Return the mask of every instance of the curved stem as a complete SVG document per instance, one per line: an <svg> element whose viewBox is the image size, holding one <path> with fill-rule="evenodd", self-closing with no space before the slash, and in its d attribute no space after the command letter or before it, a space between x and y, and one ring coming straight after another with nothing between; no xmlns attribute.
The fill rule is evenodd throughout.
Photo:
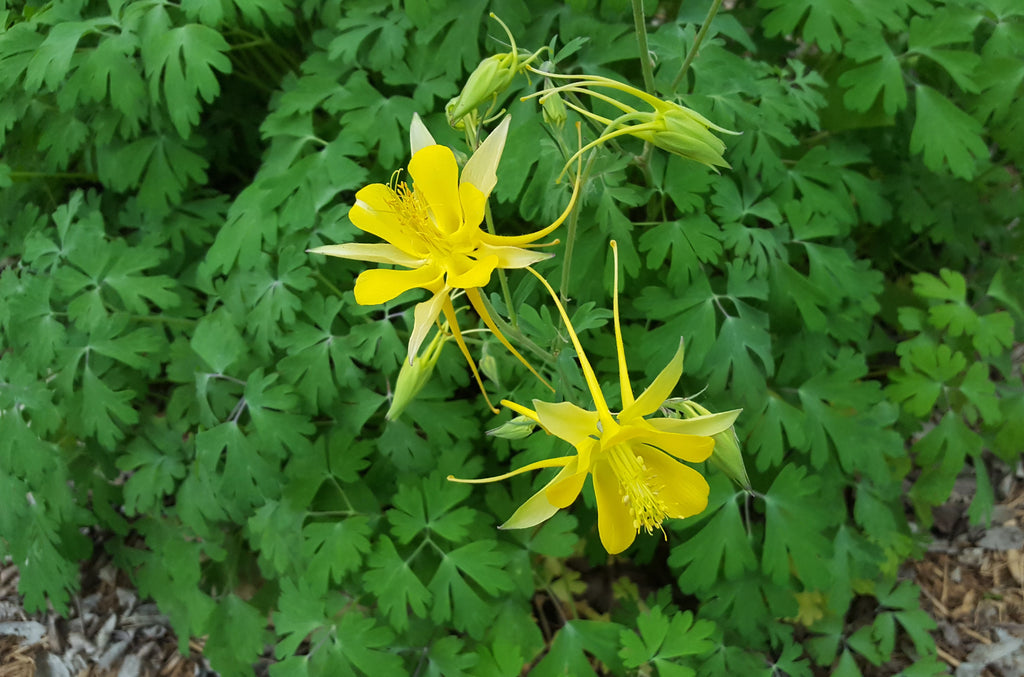
<svg viewBox="0 0 1024 677"><path fill-rule="evenodd" d="M643 0L632 0L632 5L634 22L634 26L637 38L645 89L648 93L653 94L655 90L654 85L653 70L651 64L649 49L647 40L646 23L643 6Z"/></svg>
<svg viewBox="0 0 1024 677"><path fill-rule="evenodd" d="M674 92L681 82L694 59L705 37L710 26L722 3L722 0L713 0L712 4L704 21L699 31L696 36L693 44L682 65L678 74L671 84L670 91Z"/></svg>
<svg viewBox="0 0 1024 677"><path fill-rule="evenodd" d="M500 268L496 270L509 318L513 327L518 327L518 319L514 307L506 275L504 269ZM472 152L476 151L480 144L479 136L476 129L466 123L465 128L466 140ZM496 235L489 199L485 203L485 209L484 213L487 232L492 235Z"/></svg>
<svg viewBox="0 0 1024 677"><path fill-rule="evenodd" d="M547 366L553 366L557 363L553 355L539 346L534 342L528 338L517 328L510 326L494 309L490 302L484 294L480 294L480 299L481 303L487 310L493 322L504 335L513 337L518 344L541 359Z"/></svg>
<svg viewBox="0 0 1024 677"><path fill-rule="evenodd" d="M572 259L577 230L580 208L573 210L569 217L567 229L565 250L563 256L563 262L559 293L562 300L567 302L569 298L568 293ZM580 178L580 189L581 195L589 178L597 153L595 152L590 155ZM582 208L582 196L579 203Z"/></svg>
<svg viewBox="0 0 1024 677"><path fill-rule="evenodd" d="M518 321L504 268L497 268L499 282L502 292L510 322L513 327L518 327ZM489 201L485 205L485 221L488 232L492 235L496 235Z"/></svg>

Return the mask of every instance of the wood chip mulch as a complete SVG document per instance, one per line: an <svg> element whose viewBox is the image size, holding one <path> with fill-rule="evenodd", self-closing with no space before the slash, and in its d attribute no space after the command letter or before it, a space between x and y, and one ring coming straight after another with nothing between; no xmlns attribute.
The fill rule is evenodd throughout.
<svg viewBox="0 0 1024 677"><path fill-rule="evenodd" d="M973 483L958 481L952 500L936 512L935 532L939 536L930 546L924 559L913 564L913 577L922 590L922 607L937 621L938 629L935 633L940 658L948 664L956 677L1024 677L1024 484L1018 471L1003 481L1005 499L994 509L990 526L969 528L965 513L973 494Z"/></svg>
<svg viewBox="0 0 1024 677"><path fill-rule="evenodd" d="M23 610L17 590L18 577L17 568L8 562L0 564L0 677L197 677L213 675L202 656L203 645L190 641L188 657L179 653L177 639L167 620L152 603L139 599L137 593L114 567L93 562L94 574L83 569L83 589L70 605L67 618L61 618L51 608L45 612L28 613Z"/></svg>

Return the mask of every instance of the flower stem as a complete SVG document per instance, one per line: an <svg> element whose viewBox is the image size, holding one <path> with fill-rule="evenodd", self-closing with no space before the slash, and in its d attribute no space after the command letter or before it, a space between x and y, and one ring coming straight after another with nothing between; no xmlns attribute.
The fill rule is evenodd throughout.
<svg viewBox="0 0 1024 677"><path fill-rule="evenodd" d="M580 204L570 213L568 221L565 248L563 258L562 272L559 290L559 295L564 303L569 301L568 288L570 279L571 265L577 231L579 214L583 200L582 196L589 178L593 163L596 157L596 152L591 152L580 178L581 191Z"/></svg>
<svg viewBox="0 0 1024 677"><path fill-rule="evenodd" d="M504 269L498 268L496 271L510 321L513 327L518 327L518 319L514 307L506 275ZM465 131L466 139L471 151L475 152L480 144L478 130L470 124L465 124ZM485 222L487 231L492 235L496 235L489 199L485 204Z"/></svg>
<svg viewBox="0 0 1024 677"><path fill-rule="evenodd" d="M516 342L539 358L549 366L554 366L556 363L555 357L549 352L545 350L524 335L517 327L513 327L506 323L502 317L496 312L485 294L480 294L480 298L490 315L494 323L502 333L509 337L514 338Z"/></svg>
<svg viewBox="0 0 1024 677"><path fill-rule="evenodd" d="M654 94L655 90L653 72L647 39L646 22L643 5L643 0L632 0L634 24L640 54L641 64L645 90L650 94Z"/></svg>
<svg viewBox="0 0 1024 677"><path fill-rule="evenodd" d="M518 327L518 321L512 300L510 290L505 273L504 269L498 267L497 271L499 283L501 288L510 322L513 327ZM489 202L485 203L485 221L489 234L496 235Z"/></svg>
<svg viewBox="0 0 1024 677"><path fill-rule="evenodd" d="M314 278L319 281L331 290L334 294L340 298L343 296L343 292L336 286L327 279L322 273L318 272L314 272Z"/></svg>
<svg viewBox="0 0 1024 677"><path fill-rule="evenodd" d="M682 65L678 74L671 84L670 91L674 92L682 81L688 69L695 57L705 37L710 26L722 3L722 0L713 0L712 4L704 21L696 36L693 44Z"/></svg>

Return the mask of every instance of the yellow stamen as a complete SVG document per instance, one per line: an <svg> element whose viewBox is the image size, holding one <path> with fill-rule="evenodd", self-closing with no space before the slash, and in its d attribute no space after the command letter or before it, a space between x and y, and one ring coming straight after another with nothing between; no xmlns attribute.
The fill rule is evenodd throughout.
<svg viewBox="0 0 1024 677"><path fill-rule="evenodd" d="M618 481L623 503L629 506L630 513L633 517L633 526L639 532L643 528L649 535L656 529L663 531L661 524L667 516L665 503L659 494L663 487L656 477L646 467L642 458L634 454L631 449L624 445L616 445L607 451L607 458Z"/></svg>

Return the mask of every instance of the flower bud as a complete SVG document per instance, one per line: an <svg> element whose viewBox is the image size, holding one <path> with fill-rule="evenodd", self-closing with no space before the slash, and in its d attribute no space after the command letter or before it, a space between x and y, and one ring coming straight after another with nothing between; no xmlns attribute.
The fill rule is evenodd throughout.
<svg viewBox="0 0 1024 677"><path fill-rule="evenodd" d="M461 92L446 105L446 113L450 125L454 127L468 114L487 101L496 97L507 88L518 71L519 61L517 53L514 51L509 53L493 55L483 59L470 76Z"/></svg>
<svg viewBox="0 0 1024 677"><path fill-rule="evenodd" d="M388 421L396 420L429 380L431 376L442 349L449 336L443 332L439 331L425 350L410 361L402 359L402 365L396 383L390 407L386 415Z"/></svg>
<svg viewBox="0 0 1024 677"><path fill-rule="evenodd" d="M515 76L535 55L521 63L515 40L506 24L493 13L489 15L498 22L504 30L509 40L511 50L506 53L493 55L482 60L471 74L461 92L446 105L446 113L450 126L461 129L464 125L463 118L474 111L482 104L489 100L496 99L511 83Z"/></svg>
<svg viewBox="0 0 1024 677"><path fill-rule="evenodd" d="M661 101L654 112L648 114L650 118L643 131L637 131L636 136L664 150L680 156L712 167L716 166L729 167L723 156L725 145L711 130L733 134L735 133L715 125L695 111L670 102Z"/></svg>
<svg viewBox="0 0 1024 677"><path fill-rule="evenodd" d="M567 119L567 110L560 94L556 91L552 91L551 93L541 98L542 112L544 122L557 131L562 129ZM552 88L553 86L550 80L545 78L545 88Z"/></svg>
<svg viewBox="0 0 1024 677"><path fill-rule="evenodd" d="M746 490L750 490L751 486L743 458L739 440L734 427L714 435L715 446L710 459L713 465L723 472L739 486ZM670 405L682 413L686 419L713 414L708 409L691 400L672 401Z"/></svg>
<svg viewBox="0 0 1024 677"><path fill-rule="evenodd" d="M495 428L487 431L487 435L512 440L522 439L530 435L534 430L536 423L532 420L525 416L518 416Z"/></svg>

